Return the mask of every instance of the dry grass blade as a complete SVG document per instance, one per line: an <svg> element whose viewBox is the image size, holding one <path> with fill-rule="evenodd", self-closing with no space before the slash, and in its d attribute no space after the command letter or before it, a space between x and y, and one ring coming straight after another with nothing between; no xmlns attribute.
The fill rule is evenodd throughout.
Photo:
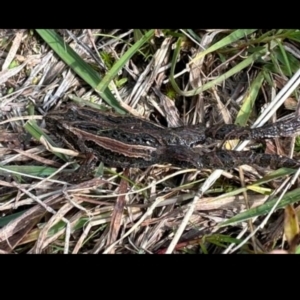
<svg viewBox="0 0 300 300"><path fill-rule="evenodd" d="M162 200L163 199L157 198L155 202L149 207L147 211L139 220L133 227L129 230L119 239L110 245L103 253L106 254L110 253L110 252L114 247L116 245L128 236L137 229L139 228L139 227L146 218L151 216L154 210Z"/></svg>
<svg viewBox="0 0 300 300"><path fill-rule="evenodd" d="M17 32L11 47L7 56L6 57L5 61L2 66L2 71L7 70L12 62L20 46L24 32L20 31L21 32Z"/></svg>
<svg viewBox="0 0 300 300"><path fill-rule="evenodd" d="M117 198L111 218L110 229L108 237L107 245L109 245L115 242L121 226L122 217L125 205L126 205L125 196L126 195L122 195ZM124 180L122 180L119 187L119 192L122 194L126 193L126 192L128 188L128 182ZM127 177L129 174L128 170L125 170L123 175Z"/></svg>
<svg viewBox="0 0 300 300"><path fill-rule="evenodd" d="M285 236L289 245L289 249L290 253L294 253L296 249L297 244L299 244L299 221L296 212L293 208L293 207L289 205L285 207L285 211L284 228Z"/></svg>
<svg viewBox="0 0 300 300"><path fill-rule="evenodd" d="M169 125L170 123L170 127L178 127L183 125L182 122L179 117L179 113L175 105L174 101L173 101L168 97L162 93L156 88L153 88L154 93L157 95L160 100L161 104L161 105L164 109L164 111L161 115L165 116L168 122ZM153 105L155 105L154 102Z"/></svg>
<svg viewBox="0 0 300 300"><path fill-rule="evenodd" d="M148 30L150 31L146 32L144 36L140 39L125 53L123 55L112 67L107 73L100 83L97 85L96 90L102 95L105 90L108 86L109 84L117 74L118 72L125 64L139 49L145 43L153 36L154 32L154 30Z"/></svg>
<svg viewBox="0 0 300 300"><path fill-rule="evenodd" d="M61 220L63 220L66 224L66 243L64 247L64 254L68 254L69 250L69 246L70 232L71 228L70 227L70 223L64 216L65 214L73 208L73 204L67 203L65 205L61 207L59 211L55 211L48 206L44 206L46 210L53 214L53 217L49 220L40 233L39 237L35 245L32 250L28 253L34 253L38 254L43 252L42 251L49 243L53 241L53 237L48 239L47 240L48 232L53 225ZM57 239L57 236L55 236L54 239Z"/></svg>
<svg viewBox="0 0 300 300"><path fill-rule="evenodd" d="M132 91L131 95L128 101L129 104L133 107L135 107L140 97L147 94L152 84L156 78L165 58L171 44L172 39L170 38L169 38L164 40L162 44L160 49L158 49L153 58L145 70L140 76L135 86Z"/></svg>
<svg viewBox="0 0 300 300"><path fill-rule="evenodd" d="M0 84L1 84L5 83L8 79L14 76L20 72L32 59L33 58L29 58L29 59L19 66L16 67L12 69L5 69L0 72Z"/></svg>
<svg viewBox="0 0 300 300"><path fill-rule="evenodd" d="M63 39L55 32L51 30L36 30L42 37L65 62L80 76L93 88L96 88L99 83L101 79L98 74L92 69L90 65L86 64L85 62L68 44L64 43ZM117 112L122 113L124 112L120 107L118 103L110 91L107 88L105 91L101 91L101 97L103 98L111 105L115 108Z"/></svg>
<svg viewBox="0 0 300 300"><path fill-rule="evenodd" d="M32 222L46 213L46 212L43 207L39 206L41 205L37 205L27 211L19 217L13 221L9 223L5 228L0 229L0 242L6 244L6 242L9 247L10 245L10 238L14 238L14 235L21 230L23 230L25 226L26 227L29 222ZM63 199L61 199L56 196L48 199L49 200L44 201L45 205L53 205L57 203Z"/></svg>

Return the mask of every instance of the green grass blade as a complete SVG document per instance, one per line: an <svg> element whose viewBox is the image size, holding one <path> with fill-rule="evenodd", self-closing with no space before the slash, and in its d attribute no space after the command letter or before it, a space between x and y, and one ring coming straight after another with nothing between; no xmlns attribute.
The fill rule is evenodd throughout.
<svg viewBox="0 0 300 300"><path fill-rule="evenodd" d="M4 227L6 225L10 222L14 220L20 216L24 213L26 213L26 210L22 210L24 211L17 212L10 215L4 216L5 217L0 217L0 228Z"/></svg>
<svg viewBox="0 0 300 300"><path fill-rule="evenodd" d="M171 69L170 80L172 86L177 93L186 97L190 97L198 94L207 90L224 81L252 64L258 59L265 54L266 54L267 50L268 49L264 48L254 53L231 69L225 73L214 80L211 81L196 89L188 91L182 91L178 86L175 80L174 75L175 67L180 48L181 39L179 39L178 43L177 41L177 46L174 52Z"/></svg>
<svg viewBox="0 0 300 300"><path fill-rule="evenodd" d="M32 176L38 176L43 177L52 175L58 169L51 167L42 166L22 165L23 166L14 165L8 166L10 165L1 166L0 164L0 174L3 175L7 175L7 173L12 174L18 176L24 174ZM15 172L19 173L21 174L15 174Z"/></svg>
<svg viewBox="0 0 300 300"><path fill-rule="evenodd" d="M279 199L277 198L274 199L266 203L254 208L248 210L239 214L220 224L220 226L227 226L231 224L242 222L252 218L255 217L268 214L277 201ZM298 188L286 194L285 195L277 206L276 210L283 208L289 204L292 204L296 202L300 201L300 188Z"/></svg>
<svg viewBox="0 0 300 300"><path fill-rule="evenodd" d="M107 88L109 84L117 75L120 69L124 68L123 67L127 62L142 46L144 44L150 39L152 38L154 34L154 30L150 30L144 34L141 39L137 41L134 45L129 48L120 59L116 61L116 62L113 66L107 73L100 83L97 85L96 89L97 91L100 95L102 98L102 93L104 93Z"/></svg>
<svg viewBox="0 0 300 300"><path fill-rule="evenodd" d="M41 140L39 139L43 136L52 146L58 147L57 146L52 140L49 136L46 135L36 123L35 121L29 121L24 125L24 129L33 136L36 140ZM68 161L67 157L64 154L60 153L54 153L56 156L65 161Z"/></svg>
<svg viewBox="0 0 300 300"><path fill-rule="evenodd" d="M285 65L287 69L288 75L289 76L291 77L292 76L292 72L289 60L287 56L287 54L281 42L278 42L279 49L281 54L283 58L284 64Z"/></svg>
<svg viewBox="0 0 300 300"><path fill-rule="evenodd" d="M236 118L235 124L241 125L242 126L246 126L253 109L253 107L259 91L264 80L264 73L260 72L256 78L254 79L249 88L247 93L243 100L243 103Z"/></svg>
<svg viewBox="0 0 300 300"><path fill-rule="evenodd" d="M204 51L198 54L191 62L200 59L209 53L213 52L219 49L229 45L241 39L241 38L245 38L248 35L256 31L258 29L239 29L237 30L236 30L218 42L214 44L210 47Z"/></svg>
<svg viewBox="0 0 300 300"><path fill-rule="evenodd" d="M36 31L64 62L79 76L88 84L95 90L100 81L101 83L101 78L99 74L77 54L69 45L65 43L63 39L53 30L36 29ZM103 99L119 113L121 114L125 113L125 111L108 88L107 88L100 95Z"/></svg>
<svg viewBox="0 0 300 300"><path fill-rule="evenodd" d="M260 185L265 184L271 181L281 178L285 176L288 176L294 174L296 170L295 169L287 168L280 168L280 169L270 172L262 178L256 181L255 183L251 184L251 186L254 185Z"/></svg>

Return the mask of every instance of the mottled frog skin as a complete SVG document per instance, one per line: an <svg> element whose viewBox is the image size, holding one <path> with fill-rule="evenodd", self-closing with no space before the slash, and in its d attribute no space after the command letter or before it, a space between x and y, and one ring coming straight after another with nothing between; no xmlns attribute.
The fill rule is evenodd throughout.
<svg viewBox="0 0 300 300"><path fill-rule="evenodd" d="M244 164L252 164L275 169L281 167L300 167L299 162L287 157L258 153L251 151L208 150L211 143L216 140L238 139L242 140L253 139L262 139L276 137L290 136L300 131L300 117L295 117L291 120L279 122L253 129L232 124L208 127L203 124L192 125L173 128L167 128L153 123L144 119L131 116L118 115L86 107L81 107L74 104L69 104L64 109L48 113L45 117L47 128L61 138L71 147L82 153L91 155L108 166L113 167L135 167L142 168L157 164L172 164L179 167L192 168L212 168L229 169Z"/></svg>

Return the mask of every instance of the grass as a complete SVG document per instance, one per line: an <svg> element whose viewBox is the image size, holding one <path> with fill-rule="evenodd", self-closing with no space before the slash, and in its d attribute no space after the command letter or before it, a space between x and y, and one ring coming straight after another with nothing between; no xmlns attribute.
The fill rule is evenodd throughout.
<svg viewBox="0 0 300 300"><path fill-rule="evenodd" d="M299 225L298 221L300 194L295 184L298 180L298 169L264 170L256 166L244 166L233 170L181 169L168 165L154 165L145 169L115 169L100 162L93 179L75 185L67 181L65 175L74 173L82 162L66 145L61 143L44 127L43 114L58 108L62 102L74 101L100 109L112 110L117 113L141 116L170 127L204 122L208 125L230 123L246 126L256 126L295 114L298 96L300 30L294 30L133 30L32 30L0 30L0 46L6 55L2 58L0 116L1 135L0 188L0 253L201 253L299 253L298 241ZM294 150L295 138L286 137L260 141L243 142L229 141L222 145L227 149L242 150L251 146L267 153L290 155L297 159L300 155Z"/></svg>

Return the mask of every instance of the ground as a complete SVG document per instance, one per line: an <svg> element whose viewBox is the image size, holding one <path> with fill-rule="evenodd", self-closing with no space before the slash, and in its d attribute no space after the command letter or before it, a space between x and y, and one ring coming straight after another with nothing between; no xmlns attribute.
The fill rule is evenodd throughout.
<svg viewBox="0 0 300 300"><path fill-rule="evenodd" d="M202 123L208 126L233 123L243 126L259 126L297 115L297 102L300 30L79 30L0 30L1 55L0 90L1 142L0 215L0 253L229 253L298 253L298 220L300 195L297 169L283 168L276 170L245 165L231 170L184 168L163 164L155 164L145 168L114 168L99 162L90 179L74 183L70 179L84 163L84 159L73 145L47 127L44 117L48 112L58 111L68 102L91 105L95 108L144 118L165 127L174 127ZM299 142L294 136L242 143L237 140L223 141L213 146L219 148L244 150L249 149L263 153L283 155L298 159Z"/></svg>

